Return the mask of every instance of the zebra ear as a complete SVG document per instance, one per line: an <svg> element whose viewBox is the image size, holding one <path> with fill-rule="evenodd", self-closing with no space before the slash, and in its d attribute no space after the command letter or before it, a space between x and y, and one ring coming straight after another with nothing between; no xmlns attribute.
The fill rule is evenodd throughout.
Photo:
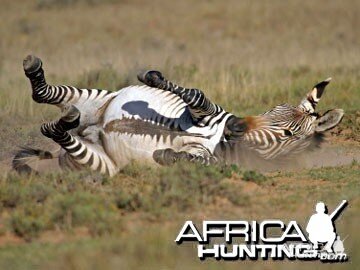
<svg viewBox="0 0 360 270"><path fill-rule="evenodd" d="M320 117L317 119L315 125L316 123L315 130L317 132L324 132L333 128L338 125L341 121L344 115L344 111L341 109L334 109L326 112Z"/></svg>
<svg viewBox="0 0 360 270"><path fill-rule="evenodd" d="M315 112L316 107L324 91L326 86L330 83L331 79L332 78L327 78L327 79L315 85L313 88L301 102L299 106L299 107L303 108L306 112L312 113Z"/></svg>

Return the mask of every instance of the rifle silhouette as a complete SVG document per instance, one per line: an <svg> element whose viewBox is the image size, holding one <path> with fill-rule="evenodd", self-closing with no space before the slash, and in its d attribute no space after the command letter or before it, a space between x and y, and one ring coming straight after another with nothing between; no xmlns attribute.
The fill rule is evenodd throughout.
<svg viewBox="0 0 360 270"><path fill-rule="evenodd" d="M333 220L334 221L343 209L344 208L347 206L348 202L345 200L344 199L330 215L331 220Z"/></svg>

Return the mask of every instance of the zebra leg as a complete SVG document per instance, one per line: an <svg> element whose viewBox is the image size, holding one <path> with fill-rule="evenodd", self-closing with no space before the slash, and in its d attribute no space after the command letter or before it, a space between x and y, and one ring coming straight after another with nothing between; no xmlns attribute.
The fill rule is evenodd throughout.
<svg viewBox="0 0 360 270"><path fill-rule="evenodd" d="M193 154L185 151L181 151L177 152L170 148L166 148L168 149L163 149L154 151L153 156L154 160L158 163L162 165L171 165L177 162L178 161L188 161L198 163L205 165L215 164L218 160L213 156L206 156Z"/></svg>
<svg viewBox="0 0 360 270"><path fill-rule="evenodd" d="M76 104L81 98L85 100L90 100L88 99L97 100L102 104L111 96L109 91L105 90L93 89L79 89L73 86L69 86L63 85L55 86L47 84L45 77L41 59L32 55L30 55L25 58L23 62L23 66L25 74L29 79L31 83L32 89L32 97L35 102L40 103L44 103L58 105L59 107L63 107L68 104Z"/></svg>
<svg viewBox="0 0 360 270"><path fill-rule="evenodd" d="M112 176L117 172L116 166L111 159L105 152L103 148L100 146L84 142L71 134L68 131L77 127L80 122L80 112L73 104L58 121L43 124L41 127L42 134L58 143L66 152L72 163L77 165L80 167L90 167L91 170L98 171L102 173L106 173Z"/></svg>
<svg viewBox="0 0 360 270"><path fill-rule="evenodd" d="M207 116L215 115L223 110L220 107L209 100L201 90L193 88L186 88L179 86L168 80L164 78L160 71L147 71L138 75L138 80L149 86L171 92L175 94L181 98L189 107L191 113L194 119L200 120Z"/></svg>
<svg viewBox="0 0 360 270"><path fill-rule="evenodd" d="M29 79L31 83L32 89L32 97L34 101L38 103L59 104L63 103L69 91L65 87L48 85L45 78L41 60L35 56L30 55L25 58L23 62L23 66L25 74Z"/></svg>

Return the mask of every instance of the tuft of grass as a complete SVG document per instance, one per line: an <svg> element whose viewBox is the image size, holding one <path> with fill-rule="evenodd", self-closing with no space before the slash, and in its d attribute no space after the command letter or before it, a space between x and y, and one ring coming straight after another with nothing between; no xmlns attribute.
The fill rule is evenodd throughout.
<svg viewBox="0 0 360 270"><path fill-rule="evenodd" d="M360 168L359 164L355 161L350 165L349 166L335 167L328 167L324 168L310 169L307 173L307 174L311 179L329 181L352 181L358 179L360 179Z"/></svg>
<svg viewBox="0 0 360 270"><path fill-rule="evenodd" d="M260 184L264 183L267 179L268 178L264 175L258 172L251 170L247 171L244 171L243 176L243 180L246 181L250 181L254 182L258 184Z"/></svg>
<svg viewBox="0 0 360 270"><path fill-rule="evenodd" d="M0 199L3 207L11 207L9 208L16 207L21 201L21 194L19 193L19 189L14 185L12 185L8 187L0 190Z"/></svg>
<svg viewBox="0 0 360 270"><path fill-rule="evenodd" d="M38 205L29 204L24 207L16 209L12 214L8 222L11 229L17 236L22 237L26 240L31 240L39 236L40 233L47 229L51 229L51 224L48 215L44 214L44 206Z"/></svg>
<svg viewBox="0 0 360 270"><path fill-rule="evenodd" d="M233 204L240 205L244 197L240 188L233 188L230 184L226 183L226 178L230 177L232 172L231 167L212 166L206 167L202 165L182 162L170 167L162 167L156 171L150 169L146 175L141 175L149 181L147 188L141 189L134 188L128 191L122 191L116 194L116 203L119 208L129 211L133 211L141 209L144 211L157 214L157 215L168 214L164 209L180 211L185 211L197 209L202 206L213 202L219 197L227 199ZM123 169L123 172L134 175L132 167ZM135 175L138 177L139 173Z"/></svg>
<svg viewBox="0 0 360 270"><path fill-rule="evenodd" d="M134 192L130 193L120 190L115 196L115 202L118 208L123 209L130 212L134 212L141 209L144 205L144 200L140 193L141 192Z"/></svg>
<svg viewBox="0 0 360 270"><path fill-rule="evenodd" d="M1 189L0 190L0 201L3 207L8 208L14 208L18 206L26 204L30 202L35 203L43 203L48 197L52 190L52 187L47 184L49 183L38 183L29 181L29 179L22 179L18 176L10 175L8 181L0 182Z"/></svg>
<svg viewBox="0 0 360 270"><path fill-rule="evenodd" d="M117 224L116 213L116 206L111 202L100 196L85 192L78 192L68 195L64 195L62 194L55 197L50 204L51 214L50 220L54 225L66 230L70 230L76 227L88 226L91 234L96 235L101 235L105 233L110 233L114 228L116 222Z"/></svg>

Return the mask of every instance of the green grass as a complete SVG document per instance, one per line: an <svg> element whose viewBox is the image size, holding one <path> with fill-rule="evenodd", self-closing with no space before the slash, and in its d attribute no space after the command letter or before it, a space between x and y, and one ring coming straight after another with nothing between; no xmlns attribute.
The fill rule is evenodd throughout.
<svg viewBox="0 0 360 270"><path fill-rule="evenodd" d="M311 179L327 181L343 181L341 180L349 181L352 179L360 179L360 171L356 169L359 167L356 161L354 161L352 165L350 167L342 168L336 167L332 167L317 169L312 169L308 171L307 176Z"/></svg>
<svg viewBox="0 0 360 270"><path fill-rule="evenodd" d="M57 174L38 176L33 176L27 179L11 174L0 180L0 191L1 213L5 216L4 221L7 226L7 230L27 240L31 240L39 236L42 231L55 229L68 232L77 227L86 227L91 235L100 235L112 232L115 227L121 227L121 214L140 212L161 219L172 216L173 212L179 212L199 211L203 205L213 204L217 198L225 199L235 206L244 205L248 202L248 196L242 193L241 188L234 189L234 183L229 183L229 177L233 176L231 168L215 167L205 167L198 165L184 163L170 168L155 169L133 164L125 168L122 174L111 179L90 174L79 174L75 173L70 175ZM121 183L122 178L128 179L125 183ZM138 181L139 178L147 180Z"/></svg>
<svg viewBox="0 0 360 270"><path fill-rule="evenodd" d="M281 186L276 186L277 180L283 178L287 174L278 174L274 176L268 176L252 171L246 171L242 172L232 167L204 167L199 165L184 163L171 167L165 167L156 169L135 164L126 167L121 174L113 178L108 178L87 173L57 174L37 176L33 176L27 179L11 174L0 180L0 194L1 210L7 230L27 240L36 239L42 231L53 229L69 232L78 227L86 227L91 235L99 235L112 233L115 227L121 228L122 215L142 213L151 220L167 220L182 213L197 213L210 206L216 207L220 201L233 207L251 207L252 203L258 204L263 203L265 208L266 200L255 201L253 197L243 190L245 183L252 181L261 191L274 187L280 191L284 190L285 198L273 196L277 204L285 206L296 205L291 197L299 193L293 190L293 184L289 183ZM359 165L355 163L344 167L316 169L290 177L296 185L297 179L307 179L322 180L328 182L330 187L337 183L342 185L336 186L337 190L353 196L359 192L354 189L358 183L359 172ZM325 189L316 193L329 195L333 190ZM302 193L302 198L306 198L306 193ZM346 179L345 183L341 182Z"/></svg>
<svg viewBox="0 0 360 270"><path fill-rule="evenodd" d="M356 243L359 239L356 226L352 226L358 219L359 204L358 173L360 167L357 163L337 168L337 172L332 168L327 168L312 170L288 177L286 173L266 176L253 172L241 172L237 168L207 167L192 164L182 163L170 168L162 168L155 170L149 167L133 164L124 169L122 173L112 179L86 173L66 175L53 175L35 176L25 179L11 174L1 180L1 215L6 226L2 234L12 232L29 243L14 246L0 247L0 269L26 269L33 267L63 269L96 268L109 269L127 267L134 269L157 269L161 266L165 269L201 268L202 264L196 258L196 250L190 245L176 246L173 241L184 221L190 219L195 221L218 218L251 220L254 216L258 220L267 218L296 219L304 226L317 200L324 200L331 210L344 198L349 200L350 207L337 222L337 230L343 237L347 234L351 235L345 244L353 263L358 261ZM250 194L243 189L250 181L254 181L257 190ZM289 263L270 263L276 268L287 269ZM238 267L239 263L226 264L222 266L229 270ZM211 260L206 265L211 269L221 265ZM316 264L321 269L330 265ZM325 180L320 186L317 179ZM63 240L57 240L57 235L61 235ZM252 269L256 264L246 264ZM137 256L142 259L134 260ZM305 212L298 211L305 208ZM14 195L16 189L18 196ZM284 177L289 180L284 182Z"/></svg>

